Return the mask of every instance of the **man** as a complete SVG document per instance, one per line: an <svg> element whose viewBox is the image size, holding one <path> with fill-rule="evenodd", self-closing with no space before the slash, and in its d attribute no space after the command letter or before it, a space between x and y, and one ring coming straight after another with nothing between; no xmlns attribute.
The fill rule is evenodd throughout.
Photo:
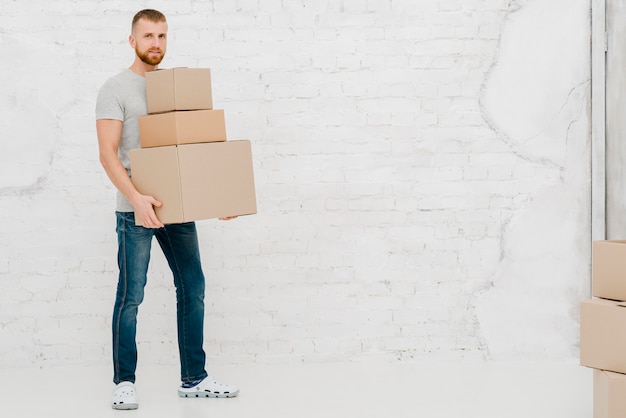
<svg viewBox="0 0 626 418"><path fill-rule="evenodd" d="M130 180L129 150L139 147L138 117L147 114L144 73L157 69L166 51L168 27L165 16L156 10L146 9L137 13L133 19L129 44L135 51L135 59L130 67L105 82L99 92L96 107L96 125L101 163L110 179L118 190L116 212L117 224L119 277L112 322L114 378L115 388L112 399L113 409L136 409L138 405L134 384L137 359L136 334L137 311L144 295L152 238L156 237L173 273L177 303L177 325L182 384L178 390L180 397L235 397L239 391L236 386L219 383L205 372L205 353L202 346L203 340L204 300L205 281L201 266L195 223L163 225L155 214L154 207L160 207L161 203L151 196L141 195ZM140 217L143 226L135 226L135 214ZM221 220L234 219L230 217Z"/></svg>

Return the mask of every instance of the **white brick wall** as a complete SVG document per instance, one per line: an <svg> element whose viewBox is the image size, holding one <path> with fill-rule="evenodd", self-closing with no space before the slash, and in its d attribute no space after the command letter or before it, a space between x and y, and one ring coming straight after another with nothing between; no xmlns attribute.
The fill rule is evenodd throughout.
<svg viewBox="0 0 626 418"><path fill-rule="evenodd" d="M499 58L510 60L514 35L537 30L522 13L548 3L573 11L564 17L553 12L553 19L579 25L583 40L588 36L588 0L526 0L324 0L309 2L295 0L131 1L0 1L0 79L4 80L0 103L0 219L0 367L109 364L109 326L116 281L114 217L114 191L98 162L94 120L95 94L103 81L133 61L127 38L132 14L149 5L167 14L171 36L164 66L212 67L215 107L225 109L229 139L252 139L260 214L230 222L202 221L198 224L207 279L207 351L211 361L232 362L317 361L375 357L404 360L433 356L454 359L538 356L543 359L577 355L577 301L585 295L588 278L589 238L588 97L588 44L575 38L565 59L571 69L566 78L582 94L553 96L573 110L555 115L547 133L530 143L504 127L493 110L504 99L493 96L492 74L510 83L533 83L513 67L498 67ZM155 249L145 301L140 310L139 342L141 362L176 363L175 304L170 275L162 255ZM508 318L490 298L494 291L513 306L544 318L518 339L500 331ZM562 232L577 239L576 251L552 249L549 257L520 257L516 250ZM557 209L565 226L532 222ZM535 204L547 191L560 197L552 208ZM548 92L558 74L540 78ZM532 281L526 275L528 263L536 267ZM542 345L540 338L551 332L557 337ZM535 100L532 112L550 104ZM545 25L545 37L557 36ZM531 303L527 295L544 295Z"/></svg>

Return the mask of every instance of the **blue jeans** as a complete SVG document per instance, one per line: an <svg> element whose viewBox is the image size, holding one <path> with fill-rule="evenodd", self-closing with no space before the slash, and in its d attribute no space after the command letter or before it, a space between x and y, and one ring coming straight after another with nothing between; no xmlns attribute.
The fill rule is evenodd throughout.
<svg viewBox="0 0 626 418"><path fill-rule="evenodd" d="M114 383L125 381L134 382L137 362L136 329L138 308L144 297L151 246L153 235L157 240L172 271L176 289L178 341L182 381L191 381L206 378L205 365L206 356L202 346L203 336L205 278L202 271L195 223L174 224L158 229L149 229L135 225L134 212L116 212L117 220L119 278L112 322L114 377Z"/></svg>

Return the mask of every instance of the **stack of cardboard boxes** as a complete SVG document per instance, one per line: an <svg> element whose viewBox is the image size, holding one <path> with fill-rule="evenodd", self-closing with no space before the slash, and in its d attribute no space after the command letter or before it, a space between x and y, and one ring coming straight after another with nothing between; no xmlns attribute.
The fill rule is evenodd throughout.
<svg viewBox="0 0 626 418"><path fill-rule="evenodd" d="M593 246L592 275L592 299L583 301L581 305L580 336L580 365L594 368L594 418L614 418L626 416L626 241L594 241Z"/></svg>
<svg viewBox="0 0 626 418"><path fill-rule="evenodd" d="M210 69L197 68L176 68L146 73L146 90L148 115L139 119L141 148L130 152L132 180L139 193L152 196L163 204L154 210L160 221L165 224L256 213L256 200L250 142L246 140L226 141L224 110L213 110Z"/></svg>

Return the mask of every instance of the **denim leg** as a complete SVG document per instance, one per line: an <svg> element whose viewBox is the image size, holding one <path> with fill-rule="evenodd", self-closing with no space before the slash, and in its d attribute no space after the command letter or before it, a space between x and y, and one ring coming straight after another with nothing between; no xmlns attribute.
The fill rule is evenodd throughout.
<svg viewBox="0 0 626 418"><path fill-rule="evenodd" d="M122 381L135 381L135 373L137 362L136 329L138 308L143 300L150 254L151 242L155 231L135 225L134 213L117 212L118 256L119 276L112 322L113 346L114 380L116 384Z"/></svg>
<svg viewBox="0 0 626 418"><path fill-rule="evenodd" d="M196 227L194 222L189 223L168 225L156 231L156 236L174 276L174 283L176 288L178 339L182 381L191 381L205 378L208 374L205 370L205 363L206 357L203 348L205 280L201 265Z"/></svg>

